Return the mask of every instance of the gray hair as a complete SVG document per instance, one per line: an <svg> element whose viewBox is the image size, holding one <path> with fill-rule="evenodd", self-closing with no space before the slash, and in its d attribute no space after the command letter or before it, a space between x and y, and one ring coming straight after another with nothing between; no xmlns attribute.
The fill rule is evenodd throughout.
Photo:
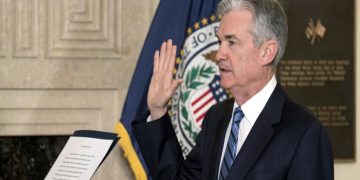
<svg viewBox="0 0 360 180"><path fill-rule="evenodd" d="M278 42L278 51L272 65L273 68L276 69L278 63L282 57L284 53L287 40L288 29L287 22L287 18L284 10L281 4L276 0L222 0L218 5L217 10L217 14L223 16L230 12L231 10L239 8L245 8L249 10L253 15L253 22L252 29L250 30L254 38L254 45L258 47L266 41L270 40L274 40Z"/></svg>

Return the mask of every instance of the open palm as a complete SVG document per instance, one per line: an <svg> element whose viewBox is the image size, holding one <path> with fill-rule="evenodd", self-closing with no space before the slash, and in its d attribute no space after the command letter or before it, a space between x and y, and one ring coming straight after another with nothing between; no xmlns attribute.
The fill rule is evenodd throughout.
<svg viewBox="0 0 360 180"><path fill-rule="evenodd" d="M176 50L176 46L172 44L172 40L168 40L167 42L163 42L161 46L160 52L156 51L154 55L154 64L153 73L150 84L148 93L147 102L151 115L151 119L157 119L164 115L167 111L167 105L177 87L182 81L181 79L173 79L173 71L175 64Z"/></svg>

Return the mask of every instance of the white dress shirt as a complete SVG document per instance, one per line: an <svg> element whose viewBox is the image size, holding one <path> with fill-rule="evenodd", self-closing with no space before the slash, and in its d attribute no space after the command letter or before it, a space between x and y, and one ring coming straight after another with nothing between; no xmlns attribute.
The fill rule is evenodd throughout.
<svg viewBox="0 0 360 180"><path fill-rule="evenodd" d="M220 163L219 170L219 175L220 173L221 166L223 159L224 154L227 146L232 124L233 118L233 114L236 107L240 107L242 112L243 110L244 115L243 119L240 121L238 137L237 147L236 154L239 152L247 137L258 117L262 111L265 105L270 97L276 86L277 82L277 81L274 74L272 78L269 82L268 82L264 88L252 97L246 102L241 106L241 108L235 101L233 107L232 116L227 128L224 141Z"/></svg>

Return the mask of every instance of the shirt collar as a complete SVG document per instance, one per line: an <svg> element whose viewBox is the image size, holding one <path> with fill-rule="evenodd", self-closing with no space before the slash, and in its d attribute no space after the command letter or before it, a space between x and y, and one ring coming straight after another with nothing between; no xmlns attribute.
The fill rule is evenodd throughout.
<svg viewBox="0 0 360 180"><path fill-rule="evenodd" d="M241 108L247 120L253 125L260 114L275 88L277 83L277 81L275 77L275 74L271 79L265 86L262 90L257 93L241 106ZM234 104L233 109L233 113L235 109L235 108L240 106L235 101Z"/></svg>

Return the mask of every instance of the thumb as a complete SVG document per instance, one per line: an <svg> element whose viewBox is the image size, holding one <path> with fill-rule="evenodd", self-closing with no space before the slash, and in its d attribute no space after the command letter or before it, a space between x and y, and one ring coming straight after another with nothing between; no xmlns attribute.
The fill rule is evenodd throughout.
<svg viewBox="0 0 360 180"><path fill-rule="evenodd" d="M173 82L171 84L170 91L171 89L171 94L173 94L178 86L184 81L181 79L175 79L177 80L173 80Z"/></svg>

